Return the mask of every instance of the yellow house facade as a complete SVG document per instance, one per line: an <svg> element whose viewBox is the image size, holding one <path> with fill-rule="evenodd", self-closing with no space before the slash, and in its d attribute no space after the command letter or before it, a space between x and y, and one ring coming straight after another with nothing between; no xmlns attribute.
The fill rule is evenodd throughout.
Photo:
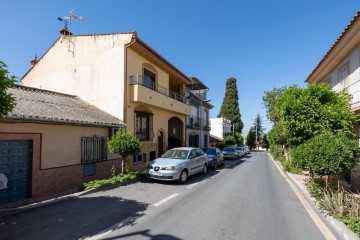
<svg viewBox="0 0 360 240"><path fill-rule="evenodd" d="M139 38L135 32L102 34L74 35L64 28L58 39L39 60L32 61L32 67L22 78L23 85L31 87L74 95L123 121L126 125L126 129L141 140L141 155L126 159L132 169L144 169L150 160L154 159L170 148L186 145L186 117L190 115L190 106L185 96L186 86L191 84L191 79L184 74Z"/></svg>

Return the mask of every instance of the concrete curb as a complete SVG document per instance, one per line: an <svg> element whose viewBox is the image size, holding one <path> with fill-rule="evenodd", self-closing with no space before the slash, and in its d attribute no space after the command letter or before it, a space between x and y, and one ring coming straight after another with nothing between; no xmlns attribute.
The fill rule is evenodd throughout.
<svg viewBox="0 0 360 240"><path fill-rule="evenodd" d="M329 215L323 214L325 213L320 212L326 220L337 232L344 240L360 240L360 238L353 232L349 229L347 227L345 224L337 220ZM298 182L290 172L285 171L280 163L272 158L271 154L269 152L269 155L274 162L276 164L282 169L289 178L301 191L306 197L306 199L311 199L310 205L311 204L314 206L320 211L316 206L315 200L309 193L304 185Z"/></svg>

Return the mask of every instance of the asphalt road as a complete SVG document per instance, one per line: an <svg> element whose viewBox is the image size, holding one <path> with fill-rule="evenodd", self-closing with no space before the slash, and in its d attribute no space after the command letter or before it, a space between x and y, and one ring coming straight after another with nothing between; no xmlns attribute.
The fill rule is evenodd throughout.
<svg viewBox="0 0 360 240"><path fill-rule="evenodd" d="M210 170L207 175L197 175L190 178L187 183L183 185L172 182L145 181L125 186L89 193L81 197L34 209L24 211L5 217L0 217L0 239L112 239L167 239L171 240L180 239L287 239L296 239L317 240L326 239L316 225L293 191L265 152L254 152L242 159L226 162L226 167L216 171Z"/></svg>

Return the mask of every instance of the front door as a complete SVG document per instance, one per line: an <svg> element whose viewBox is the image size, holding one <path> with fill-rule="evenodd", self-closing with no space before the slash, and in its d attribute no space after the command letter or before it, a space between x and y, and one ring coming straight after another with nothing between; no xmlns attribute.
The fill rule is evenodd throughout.
<svg viewBox="0 0 360 240"><path fill-rule="evenodd" d="M162 157L160 156L164 153L163 146L163 133L161 130L158 135L158 157Z"/></svg>
<svg viewBox="0 0 360 240"><path fill-rule="evenodd" d="M0 140L0 174L6 175L7 183L7 187L0 190L0 204L5 204L10 202L23 200L31 197L31 173L32 151L32 140Z"/></svg>

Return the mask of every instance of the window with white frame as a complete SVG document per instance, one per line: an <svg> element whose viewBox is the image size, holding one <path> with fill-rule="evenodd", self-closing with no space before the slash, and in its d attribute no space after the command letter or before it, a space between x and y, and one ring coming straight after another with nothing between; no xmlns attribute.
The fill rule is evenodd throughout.
<svg viewBox="0 0 360 240"><path fill-rule="evenodd" d="M348 84L348 80L349 70L348 62L347 64L345 64L341 67L339 69L339 82L340 86L339 90L343 90L347 88Z"/></svg>

